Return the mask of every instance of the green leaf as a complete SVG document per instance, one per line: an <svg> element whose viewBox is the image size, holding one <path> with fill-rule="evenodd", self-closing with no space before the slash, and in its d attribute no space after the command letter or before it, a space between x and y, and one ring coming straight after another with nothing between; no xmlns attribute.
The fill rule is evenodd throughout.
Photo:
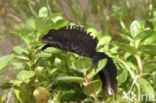
<svg viewBox="0 0 156 103"><path fill-rule="evenodd" d="M58 78L57 76L55 80L57 81L61 81L74 82L78 82L83 83L84 81L85 80L81 77L73 76L58 76Z"/></svg>
<svg viewBox="0 0 156 103"><path fill-rule="evenodd" d="M135 42L135 43L139 43L136 45L143 43L141 44L145 44L144 45L152 43L155 39L156 37L156 31L150 30L145 30L141 32L134 38Z"/></svg>
<svg viewBox="0 0 156 103"><path fill-rule="evenodd" d="M48 15L48 9L46 7L42 7L41 9L40 7L39 13L39 17L47 17Z"/></svg>
<svg viewBox="0 0 156 103"><path fill-rule="evenodd" d="M120 35L123 39L131 41L133 41L133 38L129 35L124 34L120 33Z"/></svg>
<svg viewBox="0 0 156 103"><path fill-rule="evenodd" d="M142 43L142 44L146 45L150 44L155 43L156 39L156 35L153 35L145 39Z"/></svg>
<svg viewBox="0 0 156 103"><path fill-rule="evenodd" d="M20 54L21 55L23 53L27 53L28 55L28 52L24 47L20 46L16 46L14 47L13 48L13 52L17 53L15 54Z"/></svg>
<svg viewBox="0 0 156 103"><path fill-rule="evenodd" d="M101 38L100 37L99 43L98 41L97 47L102 46L109 43L110 42L112 38L109 36L105 36Z"/></svg>
<svg viewBox="0 0 156 103"><path fill-rule="evenodd" d="M22 35L16 32L9 32L9 33L12 37L19 38L20 38L20 35Z"/></svg>
<svg viewBox="0 0 156 103"><path fill-rule="evenodd" d="M110 49L110 52L113 54L117 54L118 52L119 47L118 46L114 46L114 47Z"/></svg>
<svg viewBox="0 0 156 103"><path fill-rule="evenodd" d="M154 90L152 86L151 86L149 82L148 84L148 81L143 78L139 78L139 82L140 86L147 95L149 97L152 95L154 95Z"/></svg>
<svg viewBox="0 0 156 103"><path fill-rule="evenodd" d="M17 79L23 81L29 80L31 78L35 75L35 72L33 71L29 71L24 70L20 71L17 75Z"/></svg>
<svg viewBox="0 0 156 103"><path fill-rule="evenodd" d="M147 61L149 62L145 62L143 66L144 68L144 72L147 73L154 72L152 71L156 70L156 61Z"/></svg>
<svg viewBox="0 0 156 103"><path fill-rule="evenodd" d="M75 61L74 60L74 65L76 69L77 70L83 73L83 74L87 74L86 73L91 66L92 64L92 62L90 58L82 57L84 58L80 58Z"/></svg>
<svg viewBox="0 0 156 103"><path fill-rule="evenodd" d="M132 36L133 37L134 37L141 31L141 27L140 23L136 20L132 22L130 26L130 32Z"/></svg>
<svg viewBox="0 0 156 103"><path fill-rule="evenodd" d="M24 69L26 66L26 64L24 60L18 59L19 60L15 60L10 63L14 66L11 68L16 69Z"/></svg>
<svg viewBox="0 0 156 103"><path fill-rule="evenodd" d="M30 100L32 103L32 95L30 94L30 90L26 89L28 88L21 87L19 88L14 88L14 92L17 98L20 102L21 103L30 103ZM34 102L34 101L33 100L33 102Z"/></svg>
<svg viewBox="0 0 156 103"><path fill-rule="evenodd" d="M52 55L52 53L46 52L41 52L35 55L37 57L51 57Z"/></svg>
<svg viewBox="0 0 156 103"><path fill-rule="evenodd" d="M10 80L9 84L10 83L11 83L15 86L21 86L22 82L23 81L17 80Z"/></svg>
<svg viewBox="0 0 156 103"><path fill-rule="evenodd" d="M29 35L27 34L21 34L20 37L26 44L29 44L30 39L29 41Z"/></svg>
<svg viewBox="0 0 156 103"><path fill-rule="evenodd" d="M87 75L88 79L92 79L96 74L97 76L97 73L103 69L107 62L107 59L101 59L98 63L98 67L95 72L95 69L91 69L93 70L88 74Z"/></svg>
<svg viewBox="0 0 156 103"><path fill-rule="evenodd" d="M39 36L42 34L44 34L48 32L48 30L52 29L53 24L54 25L52 21L46 18L37 18L36 20L35 18L36 26L36 27L39 32Z"/></svg>
<svg viewBox="0 0 156 103"><path fill-rule="evenodd" d="M49 74L51 75L55 74L55 73L58 69L59 68L54 68L50 70Z"/></svg>
<svg viewBox="0 0 156 103"><path fill-rule="evenodd" d="M24 55L16 55L15 57L19 59L21 59L27 61L30 59L26 56Z"/></svg>
<svg viewBox="0 0 156 103"><path fill-rule="evenodd" d="M156 55L156 45L155 44L151 44L149 45L145 45L140 48L140 50L151 55Z"/></svg>
<svg viewBox="0 0 156 103"><path fill-rule="evenodd" d="M36 30L36 23L34 19L32 18L31 18L27 20L25 26L28 30Z"/></svg>
<svg viewBox="0 0 156 103"><path fill-rule="evenodd" d="M62 16L58 16L54 18L51 20L55 23L58 21L63 19L63 17Z"/></svg>
<svg viewBox="0 0 156 103"><path fill-rule="evenodd" d="M120 85L126 81L128 76L128 73L126 69L125 69L117 76L118 84L119 85Z"/></svg>
<svg viewBox="0 0 156 103"><path fill-rule="evenodd" d="M68 23L68 21L63 19L60 19L62 20L58 20L53 26L53 29L58 29L67 25Z"/></svg>
<svg viewBox="0 0 156 103"><path fill-rule="evenodd" d="M89 34L95 38L96 37L98 33L96 29L94 28L89 28L88 27L87 32L91 32L91 34Z"/></svg>
<svg viewBox="0 0 156 103"><path fill-rule="evenodd" d="M14 89L14 92L18 100L22 103L24 103L20 96L21 91L18 89Z"/></svg>
<svg viewBox="0 0 156 103"><path fill-rule="evenodd" d="M9 64L9 63L14 57L14 55L12 54L4 56L2 56L0 58L0 72L1 74L4 70L5 66Z"/></svg>
<svg viewBox="0 0 156 103"><path fill-rule="evenodd" d="M113 44L119 46L119 48L123 49L123 50L132 54L136 54L137 53L137 49L127 44L118 42L113 42Z"/></svg>
<svg viewBox="0 0 156 103"><path fill-rule="evenodd" d="M153 11L153 16L154 18L152 19L156 20L156 11Z"/></svg>
<svg viewBox="0 0 156 103"><path fill-rule="evenodd" d="M52 53L58 53L62 50L57 49L57 48L50 47L46 49L45 52Z"/></svg>
<svg viewBox="0 0 156 103"><path fill-rule="evenodd" d="M49 18L55 23L58 21L63 19L62 14L63 13L54 13L56 14L52 14Z"/></svg>
<svg viewBox="0 0 156 103"><path fill-rule="evenodd" d="M99 92L102 86L102 82L99 80L94 80L96 81L92 81L84 87L83 91L86 95L90 96L94 96L98 95Z"/></svg>
<svg viewBox="0 0 156 103"><path fill-rule="evenodd" d="M155 33L156 35L156 31L150 30L144 30L146 31L142 31L133 39L135 40L139 40L143 41L150 36L154 35Z"/></svg>
<svg viewBox="0 0 156 103"><path fill-rule="evenodd" d="M49 102L52 103L61 103L61 98L62 100L61 96L62 96L61 90L60 92L59 90L55 96L54 95L53 102Z"/></svg>

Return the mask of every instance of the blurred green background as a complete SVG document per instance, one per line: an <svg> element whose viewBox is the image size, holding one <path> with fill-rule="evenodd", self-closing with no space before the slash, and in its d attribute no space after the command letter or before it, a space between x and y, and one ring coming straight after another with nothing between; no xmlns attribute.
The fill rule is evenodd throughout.
<svg viewBox="0 0 156 103"><path fill-rule="evenodd" d="M156 0L1 0L0 3L0 103L62 103L66 102L73 103L99 103L103 102L110 103L114 102L119 103L125 103L129 102L140 103L155 103L156 97L155 98L156 92ZM58 29L67 25L82 25L88 32L92 32L90 36L97 37L99 41L97 47L97 51L104 52L108 55L113 58L118 70L118 74L117 78L118 82L118 91L116 95L112 97L106 97L101 88L101 83L94 70L89 70L91 59L78 56L78 55L71 53L64 54L62 50L51 48L46 49L46 51L39 54L37 52L43 45L40 40L43 34L47 33L51 29ZM99 67L97 71L99 71L106 65L106 59L99 61ZM84 76L87 76L91 83L85 85ZM82 59L86 62L82 65Z"/></svg>
<svg viewBox="0 0 156 103"><path fill-rule="evenodd" d="M0 16L1 16L0 21L1 47L0 55L6 54L11 51L11 49L12 45L16 45L19 44L19 40L18 42L9 36L9 32L13 30L13 26L17 23L21 22L25 22L26 18L34 16L32 11L30 5L32 5L33 9L38 13L39 8L45 6L50 9L51 7L50 12L56 13L54 12L59 12L63 13L63 17L76 24L80 24L86 27L93 27L97 29L98 31L102 31L104 36L104 34L112 35L113 39L119 39L121 38L117 35L122 31L122 27L128 27L133 20L135 19L142 20L148 24L146 25L150 25L150 20L149 20L152 16L152 12L155 8L156 4L154 0L97 0L84 0L86 1L80 0L73 1L71 0L13 0L15 1L7 0L1 0L0 3L0 11L1 9ZM8 48L3 47L5 42L5 46ZM8 40L3 40L3 38L5 38Z"/></svg>

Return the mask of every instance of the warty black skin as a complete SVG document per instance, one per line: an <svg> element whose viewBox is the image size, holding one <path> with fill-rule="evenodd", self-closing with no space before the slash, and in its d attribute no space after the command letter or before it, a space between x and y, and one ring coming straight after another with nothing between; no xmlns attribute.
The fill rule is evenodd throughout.
<svg viewBox="0 0 156 103"><path fill-rule="evenodd" d="M107 58L107 63L106 65L98 74L103 84L103 88L106 95L108 96L112 96L117 90L117 82L116 78L117 74L117 70L115 65L111 58L106 55L105 53L97 52L96 53L97 39L93 39L84 29L79 26L67 26L69 27L64 27L60 29L56 30L52 29L53 30L49 30L49 32L42 37L42 42L46 43L48 44L41 48L42 51L49 47L54 47L65 50L65 51L70 52L76 53L86 57L88 57L92 59L92 67L93 65L96 69L98 66L98 61L104 58Z"/></svg>

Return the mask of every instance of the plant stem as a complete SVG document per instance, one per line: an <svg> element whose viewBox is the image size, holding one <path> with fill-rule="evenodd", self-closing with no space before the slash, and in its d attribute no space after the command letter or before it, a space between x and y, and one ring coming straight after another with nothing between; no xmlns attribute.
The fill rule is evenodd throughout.
<svg viewBox="0 0 156 103"><path fill-rule="evenodd" d="M138 65L138 69L139 75L142 75L143 73L143 67L140 55L140 52L138 52L136 56L137 63ZM135 43L135 47L137 50L138 46L137 43Z"/></svg>
<svg viewBox="0 0 156 103"><path fill-rule="evenodd" d="M31 2L32 1L28 0L28 5L30 10L34 16L35 17L36 17L37 19L38 15L34 9L33 8L31 4Z"/></svg>
<svg viewBox="0 0 156 103"><path fill-rule="evenodd" d="M125 62L118 58L116 59L123 64L129 72L133 80L135 79L135 75L131 69Z"/></svg>
<svg viewBox="0 0 156 103"><path fill-rule="evenodd" d="M86 84L90 83L89 82L89 81L86 74L84 74L85 85Z"/></svg>
<svg viewBox="0 0 156 103"><path fill-rule="evenodd" d="M49 0L46 0L46 3L50 16L52 13L49 3Z"/></svg>
<svg viewBox="0 0 156 103"><path fill-rule="evenodd" d="M121 20L121 16L120 19L119 19L121 27L122 27L125 31L126 27L122 19Z"/></svg>
<svg viewBox="0 0 156 103"><path fill-rule="evenodd" d="M141 59L139 55L136 56L136 57L139 70L138 73L139 71L139 75L142 75L143 73L143 68Z"/></svg>

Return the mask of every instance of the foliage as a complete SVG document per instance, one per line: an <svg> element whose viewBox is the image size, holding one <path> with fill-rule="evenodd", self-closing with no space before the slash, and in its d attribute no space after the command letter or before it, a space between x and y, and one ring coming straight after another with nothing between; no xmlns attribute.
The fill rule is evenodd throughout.
<svg viewBox="0 0 156 103"><path fill-rule="evenodd" d="M53 7L51 10L49 1L38 1L40 3L37 7L33 7L37 1L15 0L16 1L7 1L10 5L13 3L12 7L19 16L26 15L20 19L13 17L21 21L17 23L13 22L12 29L8 29L11 37L17 38L14 40L22 41L12 48L12 52L7 55L0 57L0 88L1 94L0 102L9 101L13 101L17 103L33 103L36 101L39 103L53 103L72 102L84 103L105 102L110 103L114 101L119 102L129 102L127 101L136 102L134 101L147 102L154 101L156 93L156 62L155 58L156 52L156 17L155 15L156 11L146 11L149 13L148 17L141 20L134 20L133 11L131 11L132 14L125 14L128 10L116 5L111 6L113 11L110 17L120 23L119 30L115 32L120 39L115 40L109 35L102 35L105 34L111 34L113 31L111 26L112 24L103 18L105 14L102 10L104 9L103 4L107 5L111 3L106 0L108 2L93 0L90 3L94 9L92 7L89 14L85 10L83 11L87 14L82 17L78 13L84 9L79 6L77 8L78 3L74 3L74 5L67 5L69 6L75 21L70 20L70 18L64 17L63 13L58 13L56 5L62 5L59 0L57 1L53 0ZM43 34L47 33L51 29L58 29L69 24L74 25L79 23L86 27L87 32L92 32L90 35L99 39L97 51L104 52L112 57L118 69L118 74L117 78L118 82L118 93L113 97L106 97L102 90L101 81L99 81L97 74L106 64L108 60L104 59L99 61L97 70L89 69L91 66L91 62L90 58L85 58L73 53L65 52L56 48L51 47L42 52L37 51L45 45L40 40ZM97 31L95 27L91 26L95 23L87 20L91 14L94 14L95 18L99 17L101 24L101 31ZM71 0L67 0L67 4L73 3ZM25 9L20 10L25 2L27 5L23 6ZM128 17L128 22L123 22L127 19L123 17ZM143 95L147 95L147 98L141 98ZM141 15L143 17L148 14L145 13ZM89 84L86 80L86 76L89 80ZM98 5L97 9L93 6ZM154 2L150 4L154 6ZM16 5L20 2L19 6Z"/></svg>

